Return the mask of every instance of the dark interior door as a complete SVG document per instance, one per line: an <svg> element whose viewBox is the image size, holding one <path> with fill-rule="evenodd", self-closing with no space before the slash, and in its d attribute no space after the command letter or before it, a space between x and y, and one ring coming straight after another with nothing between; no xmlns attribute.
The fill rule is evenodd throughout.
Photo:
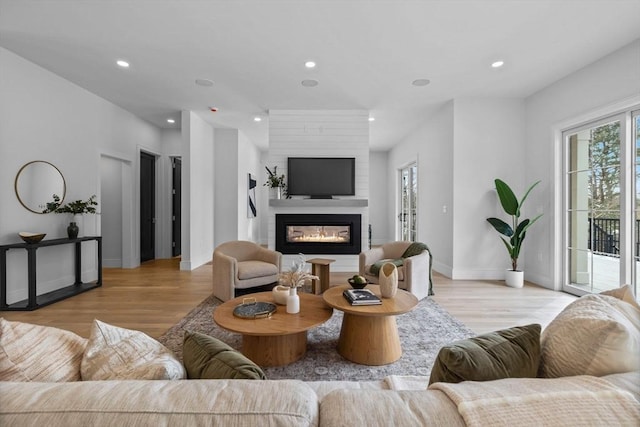
<svg viewBox="0 0 640 427"><path fill-rule="evenodd" d="M155 157L149 154L141 152L140 157L140 256L141 262L151 260L155 258Z"/></svg>
<svg viewBox="0 0 640 427"><path fill-rule="evenodd" d="M179 256L181 253L181 158L177 157L173 158L172 201L173 210L172 221L172 256Z"/></svg>

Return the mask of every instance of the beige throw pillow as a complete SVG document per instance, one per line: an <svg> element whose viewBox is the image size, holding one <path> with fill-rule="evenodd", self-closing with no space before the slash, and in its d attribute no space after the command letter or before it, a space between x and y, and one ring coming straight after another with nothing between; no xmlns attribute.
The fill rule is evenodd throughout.
<svg viewBox="0 0 640 427"><path fill-rule="evenodd" d="M80 365L87 340L71 332L56 328L20 322L10 321L0 318L0 381L68 382L80 380Z"/></svg>
<svg viewBox="0 0 640 427"><path fill-rule="evenodd" d="M616 373L640 370L640 310L631 304L611 296L593 294L584 296L568 305L548 326L543 332L541 338L541 361L539 375L543 377L558 377L578 375L589 375L600 376Z"/></svg>
<svg viewBox="0 0 640 427"><path fill-rule="evenodd" d="M94 319L90 337L81 364L82 380L125 380L129 379L152 380L163 380L184 379L186 374L181 362L174 356L172 352L157 341L142 332L118 327Z"/></svg>

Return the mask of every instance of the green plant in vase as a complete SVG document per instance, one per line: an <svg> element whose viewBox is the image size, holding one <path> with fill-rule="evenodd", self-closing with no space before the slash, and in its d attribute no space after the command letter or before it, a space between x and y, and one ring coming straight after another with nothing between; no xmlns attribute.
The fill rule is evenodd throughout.
<svg viewBox="0 0 640 427"><path fill-rule="evenodd" d="M498 218L492 217L486 219L494 228L497 232L506 237L501 237L509 255L511 261L512 269L507 271L507 285L515 287L522 287L522 272L518 270L518 259L527 230L542 216L542 213L531 220L529 219L520 220L522 206L531 191L540 181L535 182L529 187L520 201L519 201L510 187L503 181L499 179L495 179L494 181L500 202L505 213L510 216L510 224ZM510 272L517 272L518 274L510 274ZM512 276L517 278L511 279Z"/></svg>

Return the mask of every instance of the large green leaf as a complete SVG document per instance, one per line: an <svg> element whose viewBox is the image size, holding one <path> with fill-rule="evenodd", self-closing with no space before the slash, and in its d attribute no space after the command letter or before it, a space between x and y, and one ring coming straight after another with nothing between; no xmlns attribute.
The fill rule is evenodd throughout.
<svg viewBox="0 0 640 427"><path fill-rule="evenodd" d="M522 199L521 200L518 205L518 210L516 216L520 217L520 209L522 206L524 202L533 188L541 182L539 179L538 181L532 184L526 192Z"/></svg>
<svg viewBox="0 0 640 427"><path fill-rule="evenodd" d="M510 215L519 215L519 206L518 201L515 195L508 185L503 181L499 179L495 179L495 186L502 206L505 212Z"/></svg>
<svg viewBox="0 0 640 427"><path fill-rule="evenodd" d="M487 218L487 221L500 233L504 235L509 237L513 235L513 230L511 226L500 219L492 217L493 218Z"/></svg>

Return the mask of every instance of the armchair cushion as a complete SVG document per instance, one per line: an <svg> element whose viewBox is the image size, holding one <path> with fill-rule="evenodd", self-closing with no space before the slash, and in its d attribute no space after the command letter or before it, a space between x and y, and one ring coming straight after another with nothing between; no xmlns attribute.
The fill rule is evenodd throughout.
<svg viewBox="0 0 640 427"><path fill-rule="evenodd" d="M258 277L270 276L271 275L278 274L278 268L276 265L262 261L252 260L246 261L241 261L237 263L238 279L243 280L252 279Z"/></svg>

